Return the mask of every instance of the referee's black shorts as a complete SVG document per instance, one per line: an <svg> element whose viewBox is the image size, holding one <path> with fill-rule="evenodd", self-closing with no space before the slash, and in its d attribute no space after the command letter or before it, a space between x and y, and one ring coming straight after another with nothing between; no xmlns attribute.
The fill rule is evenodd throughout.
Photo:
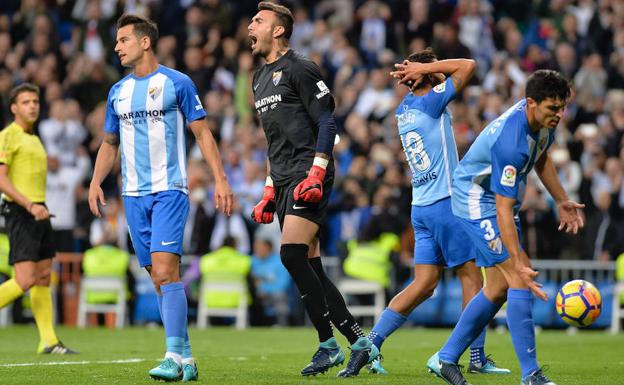
<svg viewBox="0 0 624 385"><path fill-rule="evenodd" d="M275 196L276 206L276 213L278 217L281 229L283 229L284 220L286 215L293 215L301 217L313 222L322 227L326 218L329 200L333 185L334 175L327 175L323 182L323 193L321 201L315 204L303 202L296 202L294 199L294 190L299 183L304 180L306 176L302 175L294 178L285 184L277 186L275 186L276 198Z"/></svg>
<svg viewBox="0 0 624 385"><path fill-rule="evenodd" d="M6 229L10 243L9 264L13 265L18 262L27 261L32 261L36 262L54 257L56 252L55 247L52 228L50 220L36 221L34 217L26 209L15 203L11 202L4 202L3 214L5 217Z"/></svg>

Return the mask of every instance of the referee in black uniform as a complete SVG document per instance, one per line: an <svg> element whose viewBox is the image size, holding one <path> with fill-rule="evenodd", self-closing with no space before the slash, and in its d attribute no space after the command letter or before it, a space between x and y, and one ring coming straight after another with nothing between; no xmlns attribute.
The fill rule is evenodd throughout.
<svg viewBox="0 0 624 385"><path fill-rule="evenodd" d="M282 229L281 259L297 286L311 320L318 333L320 345L312 360L300 373L305 376L324 372L344 361L344 354L333 336L332 322L351 343L352 354L346 369L337 376L357 375L362 366L377 355L376 349L366 337L348 310L341 294L325 274L321 263L318 237L319 227L323 224L334 177L332 153L336 131L333 115L334 100L315 63L293 51L288 46L293 27L293 16L286 7L267 2L260 2L257 13L248 27L252 53L263 58L266 63L255 73L252 84L256 108L268 142L268 173L263 198L253 210L252 217L257 223L271 223L276 212Z"/></svg>
<svg viewBox="0 0 624 385"><path fill-rule="evenodd" d="M66 354L75 352L62 344L57 338L53 323L53 310L50 289L50 277L55 250L49 213L45 204L47 158L45 150L38 136L33 133L33 127L39 116L39 88L33 84L23 83L12 90L10 94L10 108L16 120L0 132L0 190L3 194L3 209L10 246L9 262L15 268L15 277L0 285L0 308L10 304L29 289L33 314L41 337L37 352L47 354Z"/></svg>

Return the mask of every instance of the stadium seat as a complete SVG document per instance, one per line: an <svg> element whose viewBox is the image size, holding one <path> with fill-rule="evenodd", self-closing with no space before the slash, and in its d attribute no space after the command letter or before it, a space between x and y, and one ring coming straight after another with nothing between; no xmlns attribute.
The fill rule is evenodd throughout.
<svg viewBox="0 0 624 385"><path fill-rule="evenodd" d="M344 297L349 310L353 316L366 316L373 317L376 323L385 307L385 291L383 286L377 282L345 278L339 281L338 288ZM373 305L348 304L350 303L351 296L365 296L363 295L373 296Z"/></svg>
<svg viewBox="0 0 624 385"><path fill-rule="evenodd" d="M229 246L224 246L201 257L200 266L202 277L198 307L197 327L204 330L209 324L209 317L235 317L235 327L240 330L246 328L248 324L248 306L251 298L248 293L247 278L251 264L251 258Z"/></svg>
<svg viewBox="0 0 624 385"><path fill-rule="evenodd" d="M127 310L126 298L127 292L126 273L129 262L129 254L113 246L104 245L90 249L85 252L82 264L84 273L81 283L77 324L81 329L86 326L87 313L114 313L116 317L115 327L122 328L125 323Z"/></svg>
<svg viewBox="0 0 624 385"><path fill-rule="evenodd" d="M610 331L615 334L620 332L621 328L622 319L624 319L624 253L619 255L616 261L616 281L613 288L611 323ZM603 303L604 305L604 298Z"/></svg>

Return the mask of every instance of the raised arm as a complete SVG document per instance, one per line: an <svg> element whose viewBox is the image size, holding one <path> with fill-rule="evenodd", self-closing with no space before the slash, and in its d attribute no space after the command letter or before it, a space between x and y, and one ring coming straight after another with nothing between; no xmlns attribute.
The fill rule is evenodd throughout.
<svg viewBox="0 0 624 385"><path fill-rule="evenodd" d="M448 59L427 63L411 62L407 60L400 64L395 64L396 70L390 73L395 78L400 79L400 83L404 84L408 83L417 85L423 75L435 73L441 73L449 75L452 79L456 92L458 92L465 86L472 76L476 68L476 64L474 60L470 59Z"/></svg>

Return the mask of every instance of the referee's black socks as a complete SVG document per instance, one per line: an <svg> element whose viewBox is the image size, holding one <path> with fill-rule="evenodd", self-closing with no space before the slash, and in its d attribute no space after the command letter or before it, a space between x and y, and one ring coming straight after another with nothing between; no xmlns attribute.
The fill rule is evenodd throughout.
<svg viewBox="0 0 624 385"><path fill-rule="evenodd" d="M323 268L320 256L309 259L309 262L322 284L330 314L331 321L334 325L348 340L350 344L354 344L359 337L365 336L359 325L348 310L343 297L332 281L326 275Z"/></svg>
<svg viewBox="0 0 624 385"><path fill-rule="evenodd" d="M323 287L319 278L308 261L308 245L302 244L282 244L280 251L281 261L289 272L295 283L298 289L312 323L317 330L320 342L324 342L333 336L328 307L325 297Z"/></svg>

